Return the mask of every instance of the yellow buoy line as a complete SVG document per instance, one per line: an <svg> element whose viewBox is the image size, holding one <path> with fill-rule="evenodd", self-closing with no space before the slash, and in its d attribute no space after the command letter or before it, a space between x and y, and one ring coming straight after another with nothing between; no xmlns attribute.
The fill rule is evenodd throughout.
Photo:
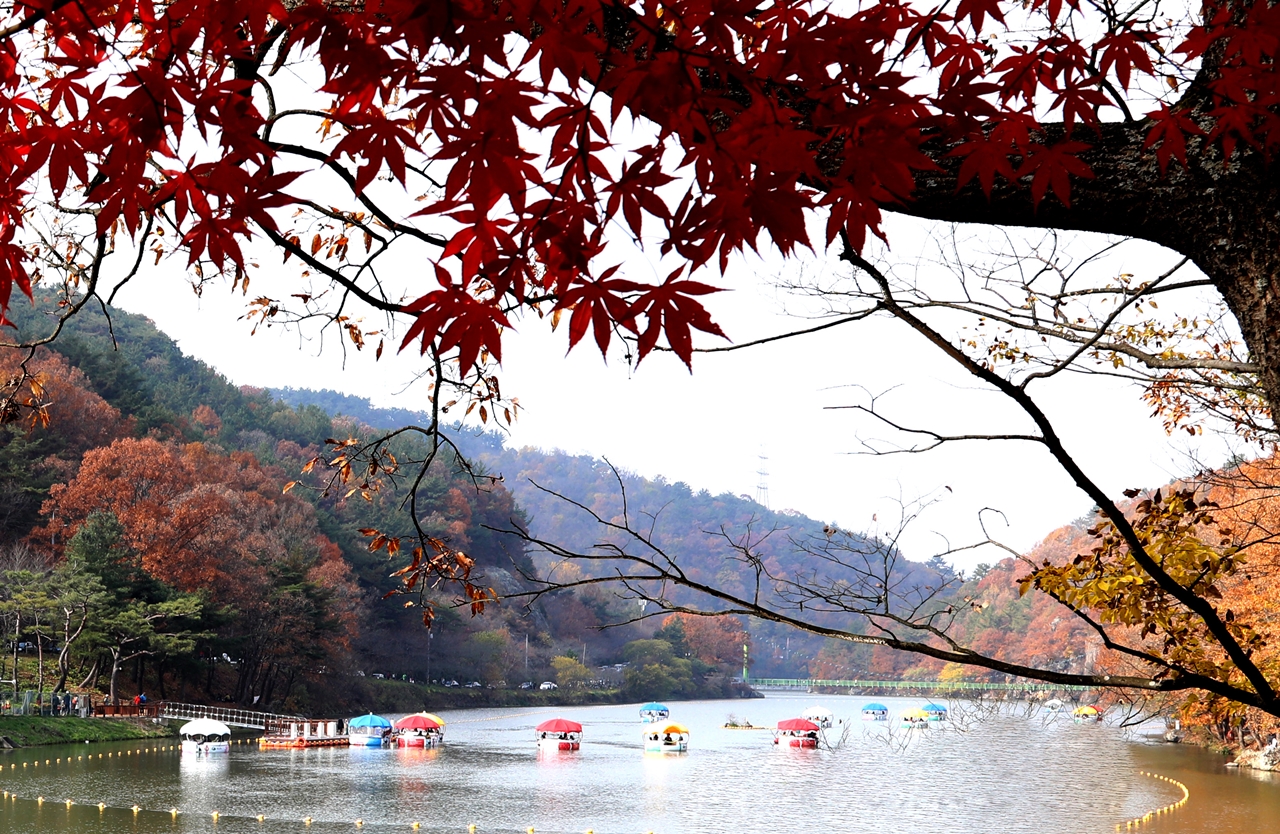
<svg viewBox="0 0 1280 834"><path fill-rule="evenodd" d="M137 748L133 750L113 751L102 753L48 758L43 761L46 767L64 764L69 764L79 761L108 758L108 759L146 753L177 751L181 749L179 744ZM109 808L115 810L129 810L136 816L143 812L165 814L175 818L183 812L176 808L165 810L145 809L136 804L128 807L118 806L110 806L100 801L96 806L101 814ZM3 800L18 802L22 801L33 802L42 806L47 800L41 795L33 799L24 799L15 792L3 790ZM214 824L224 817L234 819L234 815L227 815L215 810L210 815ZM252 744L258 739L232 739L231 743L237 744L244 743ZM30 766L37 767L42 763L38 759L31 762L22 762L21 767L26 768ZM71 798L60 801L68 810L77 803ZM260 823L266 822L267 818L263 813L245 819L253 819ZM467 826L467 834L477 834L478 826L473 823ZM421 830L421 822L413 821L408 826L413 830ZM300 821L306 826L311 826L314 818L307 816ZM363 828L364 819L356 819L351 823L357 828ZM535 827L529 826L526 830L526 834L535 834ZM10 770L16 770L19 763L10 763ZM587 829L585 834L594 834L593 829ZM5 769L0 763L0 773ZM1183 785L1184 795L1187 789ZM477 720L494 720L490 718Z"/></svg>
<svg viewBox="0 0 1280 834"><path fill-rule="evenodd" d="M111 806L100 802L95 805L101 815L107 810L130 811L135 817L142 813L151 814L162 814L175 818L183 812L176 808L165 810L143 808L136 804L128 807L120 806ZM210 813L210 817L215 826L220 820L249 819L262 823L288 821L283 818L267 818L263 813L252 816L226 814L215 810ZM42 795L33 799L20 797L15 792L3 790L3 801L32 802L42 806L48 800ZM467 834L476 834L481 830L474 822L466 826ZM315 821L310 815L297 820L309 828ZM349 823L358 829L364 828L365 820L357 818ZM392 824L388 823L377 826L383 829L406 827L403 823ZM415 831L422 829L421 821L413 821L406 826ZM68 810L77 803L71 799L66 799L61 802ZM328 820L323 823L328 827L344 824L339 820ZM524 834L536 834L535 827L529 825ZM593 829L587 829L584 834L594 834ZM92 803L79 803L94 807ZM655 834L652 830L644 834Z"/></svg>
<svg viewBox="0 0 1280 834"><path fill-rule="evenodd" d="M138 748L133 750L110 751L105 753L91 753L83 755L48 758L42 761L45 766L52 766L79 761L108 758L122 758L126 756L148 753L174 751L180 750L180 744L172 744ZM41 766L41 760L37 759L32 761L20 763L22 768ZM257 739L232 739L230 743L237 744L245 743L249 744L256 743ZM10 763L9 770L15 770L19 767L19 763ZM4 770L3 764L0 764L0 771Z"/></svg>
<svg viewBox="0 0 1280 834"><path fill-rule="evenodd" d="M1186 804L1189 799L1189 790L1185 784L1175 779L1146 771L1139 771L1139 774L1168 783L1180 789L1182 793L1182 797L1174 802L1151 811L1140 817L1116 825L1116 831L1129 830L1140 828L1144 824L1157 818L1171 813Z"/></svg>

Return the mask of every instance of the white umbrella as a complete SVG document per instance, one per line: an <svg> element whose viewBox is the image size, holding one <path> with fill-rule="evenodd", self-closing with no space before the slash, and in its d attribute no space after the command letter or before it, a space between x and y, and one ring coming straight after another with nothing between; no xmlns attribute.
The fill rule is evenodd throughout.
<svg viewBox="0 0 1280 834"><path fill-rule="evenodd" d="M180 727L180 734L184 737L199 735L206 736L229 736L231 732L227 725L212 719L204 718L198 718Z"/></svg>
<svg viewBox="0 0 1280 834"><path fill-rule="evenodd" d="M812 706L801 713L801 717L812 720L815 719L831 719L835 714L830 710L820 706Z"/></svg>

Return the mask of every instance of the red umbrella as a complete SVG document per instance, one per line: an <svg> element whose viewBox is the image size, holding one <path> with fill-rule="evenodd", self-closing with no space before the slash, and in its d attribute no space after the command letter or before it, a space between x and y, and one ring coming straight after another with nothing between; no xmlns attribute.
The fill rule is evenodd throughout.
<svg viewBox="0 0 1280 834"><path fill-rule="evenodd" d="M421 714L413 714L399 720L394 725L396 729L405 730L403 729L424 730L440 729L441 725L435 721Z"/></svg>
<svg viewBox="0 0 1280 834"><path fill-rule="evenodd" d="M536 732L561 733L581 733L583 728L581 724L561 718L556 718L543 722L536 727Z"/></svg>
<svg viewBox="0 0 1280 834"><path fill-rule="evenodd" d="M821 728L818 725L803 718L793 718L778 722L777 729L784 731L800 731L804 732L817 731Z"/></svg>

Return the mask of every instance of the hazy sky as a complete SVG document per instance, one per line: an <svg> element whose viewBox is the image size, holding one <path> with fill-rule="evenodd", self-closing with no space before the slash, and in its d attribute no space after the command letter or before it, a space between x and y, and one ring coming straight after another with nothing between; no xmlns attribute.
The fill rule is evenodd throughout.
<svg viewBox="0 0 1280 834"><path fill-rule="evenodd" d="M654 354L632 373L619 360L606 364L588 338L566 357L567 336L536 321L522 323L504 342L503 391L518 398L523 409L509 443L606 457L625 469L718 492L755 495L764 453L770 504L867 532L893 533L902 501L938 499L904 539L908 555L918 559L977 538L979 510L997 508L1009 525L989 513L990 532L1018 548L1027 549L1052 529L1086 513L1093 503L1072 486L1048 456L1027 444L968 443L921 455L877 457L859 454L863 441L884 436L885 430L839 407L866 400L868 391L877 394L896 419L942 430L981 430L994 424L1026 429L995 396L977 391L932 348L897 324L886 321L855 324L759 348L696 357L692 375L673 356ZM341 352L332 332L322 342L277 328L249 336L244 297L212 285L198 299L181 279L178 262L126 286L116 300L122 307L149 317L188 353L204 360L237 384L339 389L388 407L427 408L426 388L409 384L422 365L414 350L373 362L372 350ZM1189 470L1185 443L1168 438L1131 387L1095 378L1056 379L1042 400L1069 447L1108 491L1158 485ZM736 343L797 327L782 315L784 300L773 283L833 267L814 256L789 262L741 258L725 280L699 274L700 280L736 288L708 301L714 315ZM898 218L889 225L895 255L907 256L922 245L922 224ZM1122 268L1137 274L1166 267L1170 257L1153 246L1127 250ZM288 294L297 288L269 280L278 258L265 256L249 293ZM1219 442L1201 442L1200 454L1211 463L1220 463L1227 451ZM1001 557L990 551L956 558L961 567Z"/></svg>

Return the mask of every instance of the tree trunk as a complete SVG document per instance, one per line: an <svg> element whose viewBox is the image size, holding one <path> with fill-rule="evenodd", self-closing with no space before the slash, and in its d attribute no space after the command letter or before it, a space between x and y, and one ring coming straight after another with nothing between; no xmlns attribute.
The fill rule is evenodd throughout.
<svg viewBox="0 0 1280 834"><path fill-rule="evenodd" d="M118 676L122 662L120 653L117 651L113 651L109 685L109 697L113 705L118 704L117 687Z"/></svg>
<svg viewBox="0 0 1280 834"><path fill-rule="evenodd" d="M94 658L93 664L89 672L81 682L79 687L80 689L91 688L96 688L96 682L100 672L101 658L101 654Z"/></svg>

